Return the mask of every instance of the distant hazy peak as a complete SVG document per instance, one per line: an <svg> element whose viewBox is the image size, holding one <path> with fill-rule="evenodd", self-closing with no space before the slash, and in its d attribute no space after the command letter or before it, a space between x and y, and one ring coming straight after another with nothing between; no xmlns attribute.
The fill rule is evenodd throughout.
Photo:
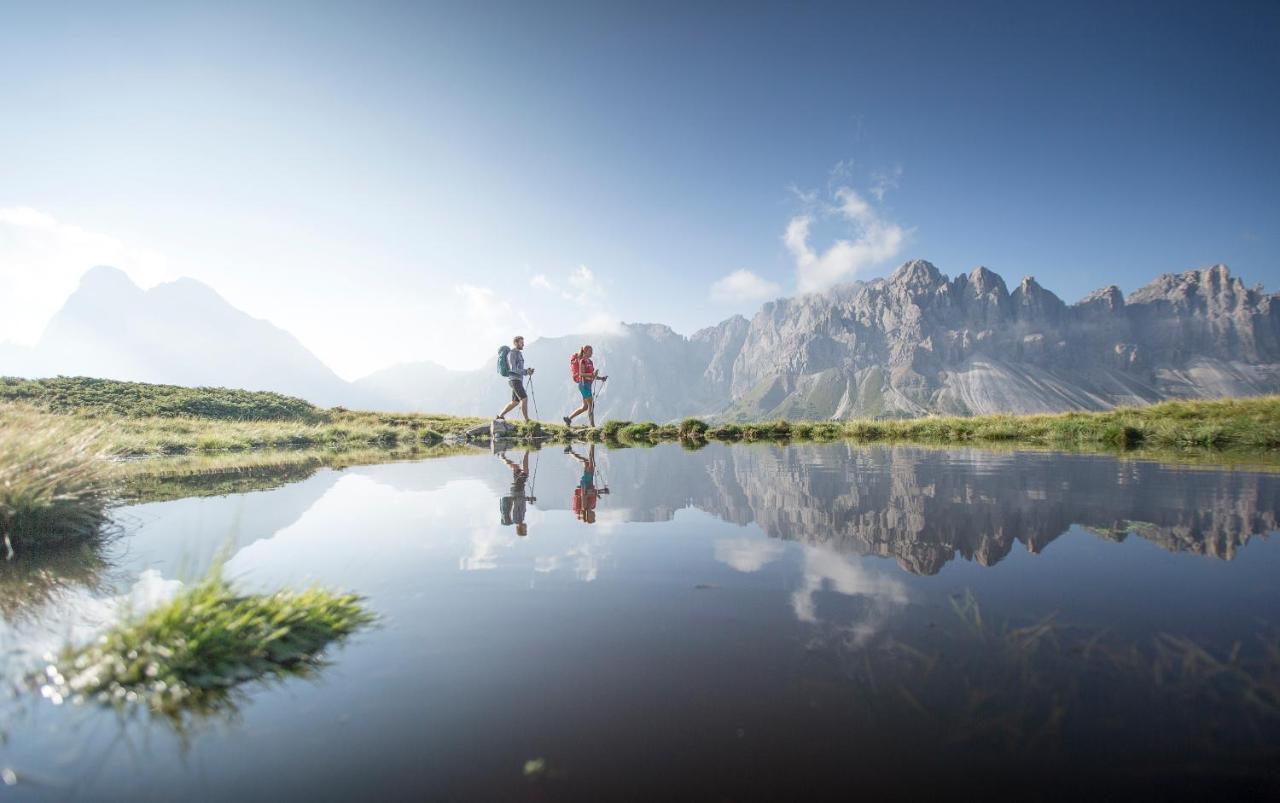
<svg viewBox="0 0 1280 803"><path fill-rule="evenodd" d="M80 290L96 293L131 294L141 293L141 290L124 271L114 267L105 265L99 265L91 268L82 275L79 285Z"/></svg>

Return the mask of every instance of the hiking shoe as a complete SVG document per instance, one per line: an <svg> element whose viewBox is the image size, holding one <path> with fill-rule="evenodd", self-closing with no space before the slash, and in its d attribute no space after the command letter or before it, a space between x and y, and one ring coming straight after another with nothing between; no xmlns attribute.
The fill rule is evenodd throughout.
<svg viewBox="0 0 1280 803"><path fill-rule="evenodd" d="M570 427L572 426L571 422L571 418L570 418L566 416L562 418L566 427Z"/></svg>

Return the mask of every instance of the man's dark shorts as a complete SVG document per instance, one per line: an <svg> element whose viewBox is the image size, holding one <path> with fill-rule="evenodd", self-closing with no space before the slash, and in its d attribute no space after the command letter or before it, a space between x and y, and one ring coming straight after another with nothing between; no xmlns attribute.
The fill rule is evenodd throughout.
<svg viewBox="0 0 1280 803"><path fill-rule="evenodd" d="M522 379L518 378L513 378L508 380L512 390L512 401L517 402L525 400L527 396Z"/></svg>

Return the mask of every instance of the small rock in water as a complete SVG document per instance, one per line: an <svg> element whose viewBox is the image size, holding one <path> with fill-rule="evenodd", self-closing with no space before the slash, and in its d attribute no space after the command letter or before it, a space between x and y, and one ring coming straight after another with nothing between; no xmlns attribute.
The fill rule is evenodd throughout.
<svg viewBox="0 0 1280 803"><path fill-rule="evenodd" d="M523 770L523 774L528 777L534 777L540 775L546 771L546 759L539 756L539 758L527 760L524 764Z"/></svg>

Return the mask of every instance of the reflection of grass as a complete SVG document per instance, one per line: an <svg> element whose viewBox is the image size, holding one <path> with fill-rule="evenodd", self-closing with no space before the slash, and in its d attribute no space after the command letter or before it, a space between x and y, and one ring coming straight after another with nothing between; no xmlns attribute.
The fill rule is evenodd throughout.
<svg viewBox="0 0 1280 803"><path fill-rule="evenodd" d="M358 596L315 589L271 594L238 594L217 572L179 594L175 599L137 619L120 624L86 647L68 649L41 677L43 695L56 699L86 700L106 704L144 703L154 710L169 713L216 710L229 690L247 681L276 677L309 669L326 646L344 638L374 620Z"/></svg>
<svg viewBox="0 0 1280 803"><path fill-rule="evenodd" d="M107 466L99 453L99 432L78 422L52 418L31 408L11 408L0 422L0 535L8 546L15 550L44 547L60 542L94 537L105 520L108 500Z"/></svg>
<svg viewBox="0 0 1280 803"><path fill-rule="evenodd" d="M101 538L91 538L64 544L52 549L39 549L19 554L9 560L0 560L0 618L11 623L23 620L72 589L82 589L100 593L105 585L108 565L102 554Z"/></svg>
<svg viewBox="0 0 1280 803"><path fill-rule="evenodd" d="M315 449L303 450L278 450L188 455L127 461L119 465L117 471L121 497L127 501L150 502L197 496L212 496L271 489L306 479L322 468L337 468L384 463L392 461L425 459L471 453L475 448L457 444L439 444L431 446L390 449L367 448L348 450Z"/></svg>
<svg viewBox="0 0 1280 803"><path fill-rule="evenodd" d="M909 644L886 635L850 665L860 706L898 725L909 722L942 740L996 752L1056 751L1067 747L1073 734L1089 733L1091 742L1110 735L1142 737L1154 753L1171 744L1212 753L1266 749L1280 736L1280 637L1269 629L1257 634L1252 644L1235 643L1220 653L1186 638L1162 634L1143 642L1131 642L1104 631L1086 630L1061 623L1053 616L1021 626L988 622L972 594L951 600L961 627L945 629L931 639ZM1071 747L1090 751L1106 741Z"/></svg>

